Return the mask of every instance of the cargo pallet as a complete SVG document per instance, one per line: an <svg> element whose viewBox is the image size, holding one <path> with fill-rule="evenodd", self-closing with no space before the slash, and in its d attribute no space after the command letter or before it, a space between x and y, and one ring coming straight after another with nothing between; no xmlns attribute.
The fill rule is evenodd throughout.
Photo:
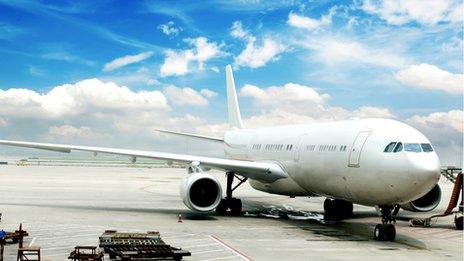
<svg viewBox="0 0 464 261"><path fill-rule="evenodd" d="M111 259L116 259L117 257L121 260L127 261L134 260L181 260L185 256L191 256L191 252L173 247L165 243L161 238L159 232L135 233L121 233L114 230L106 230L99 239L100 241L100 247L103 248L105 253L108 253Z"/></svg>
<svg viewBox="0 0 464 261"><path fill-rule="evenodd" d="M75 261L102 261L104 257L103 253L99 251L97 251L97 247L93 246L76 246L74 250L70 254L68 258L69 259Z"/></svg>

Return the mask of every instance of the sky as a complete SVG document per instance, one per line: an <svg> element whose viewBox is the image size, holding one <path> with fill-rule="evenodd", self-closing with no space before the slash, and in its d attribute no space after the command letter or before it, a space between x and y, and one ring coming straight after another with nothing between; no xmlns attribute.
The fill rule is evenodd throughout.
<svg viewBox="0 0 464 261"><path fill-rule="evenodd" d="M421 131L432 141L444 165L462 166L463 114L463 2L455 0L432 0L276 1L243 0L187 1L12 1L0 0L0 138L7 139L67 143L207 154L217 148L209 145L156 133L153 129L160 128L220 136L227 130L227 116L224 68L228 63L233 65L241 109L246 127L252 128L268 126L373 117L392 118L409 124ZM25 151L2 147L0 154L20 153Z"/></svg>

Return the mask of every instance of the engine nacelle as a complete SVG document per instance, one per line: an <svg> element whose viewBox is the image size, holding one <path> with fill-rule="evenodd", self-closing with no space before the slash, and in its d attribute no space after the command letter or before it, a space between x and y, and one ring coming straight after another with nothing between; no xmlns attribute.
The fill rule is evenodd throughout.
<svg viewBox="0 0 464 261"><path fill-rule="evenodd" d="M440 188L438 184L433 188L433 189L426 194L420 198L413 201L400 206L404 209L409 211L418 212L426 212L431 211L437 207L441 200L442 193Z"/></svg>
<svg viewBox="0 0 464 261"><path fill-rule="evenodd" d="M193 173L188 177L183 180L181 184L180 191L181 197L184 203L189 209L200 212L207 212L215 210L219 204L222 197L222 188L219 182L216 178L209 174L198 172L200 173Z"/></svg>

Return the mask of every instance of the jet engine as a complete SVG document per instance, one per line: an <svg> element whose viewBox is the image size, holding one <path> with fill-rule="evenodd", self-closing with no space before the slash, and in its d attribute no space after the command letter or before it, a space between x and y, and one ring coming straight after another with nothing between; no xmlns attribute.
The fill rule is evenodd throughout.
<svg viewBox="0 0 464 261"><path fill-rule="evenodd" d="M437 207L441 200L442 193L440 188L438 184L433 188L433 189L426 194L420 198L400 206L404 209L409 211L418 212L426 212L431 211Z"/></svg>
<svg viewBox="0 0 464 261"><path fill-rule="evenodd" d="M200 212L207 212L215 210L219 204L222 197L222 189L220 184L218 180L214 177L212 175L200 172L195 172L197 173L192 173L189 177L185 178L181 184L180 191L181 197L184 203L189 209Z"/></svg>

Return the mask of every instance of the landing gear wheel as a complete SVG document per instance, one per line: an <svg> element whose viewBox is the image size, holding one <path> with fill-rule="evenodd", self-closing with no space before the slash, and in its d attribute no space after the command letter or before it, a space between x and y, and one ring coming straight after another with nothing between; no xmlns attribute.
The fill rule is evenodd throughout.
<svg viewBox="0 0 464 261"><path fill-rule="evenodd" d="M455 225L457 230L463 230L463 216L456 216L455 219Z"/></svg>
<svg viewBox="0 0 464 261"><path fill-rule="evenodd" d="M240 215L242 212L242 203L240 199L236 198L224 198L226 199L222 199L216 209L216 212L221 215Z"/></svg>
<svg viewBox="0 0 464 261"><path fill-rule="evenodd" d="M343 200L335 199L331 199L327 198L324 202L324 219L327 220L339 220L351 217L353 214L353 204L350 202Z"/></svg>
<svg viewBox="0 0 464 261"><path fill-rule="evenodd" d="M216 213L220 215L224 215L226 214L227 204L225 199L221 199L219 204L216 208Z"/></svg>
<svg viewBox="0 0 464 261"><path fill-rule="evenodd" d="M240 199L236 198L232 198L230 201L230 207L232 216L233 215L238 215L242 214L242 203Z"/></svg>
<svg viewBox="0 0 464 261"><path fill-rule="evenodd" d="M392 224L387 224L385 227L385 239L388 241L394 241L396 236L396 230L394 225Z"/></svg>
<svg viewBox="0 0 464 261"><path fill-rule="evenodd" d="M385 227L381 224L377 224L374 230L374 239L378 241L384 241L385 239Z"/></svg>
<svg viewBox="0 0 464 261"><path fill-rule="evenodd" d="M394 241L394 240L396 236L396 230L394 225L395 221L394 217L392 215L394 209L393 206L383 206L379 208L381 212L382 224L377 224L374 230L374 239L378 241Z"/></svg>
<svg viewBox="0 0 464 261"><path fill-rule="evenodd" d="M331 199L327 198L326 198L324 202L324 220L335 220L337 219L336 216L335 201Z"/></svg>
<svg viewBox="0 0 464 261"><path fill-rule="evenodd" d="M216 212L221 215L241 215L242 213L242 203L240 199L232 197L232 192L238 187L245 182L246 182L247 178L242 179L238 177L232 172L227 172L229 173L226 173L227 180L226 197L222 199L216 209ZM234 178L238 179L239 183L234 187L232 187L233 182Z"/></svg>

